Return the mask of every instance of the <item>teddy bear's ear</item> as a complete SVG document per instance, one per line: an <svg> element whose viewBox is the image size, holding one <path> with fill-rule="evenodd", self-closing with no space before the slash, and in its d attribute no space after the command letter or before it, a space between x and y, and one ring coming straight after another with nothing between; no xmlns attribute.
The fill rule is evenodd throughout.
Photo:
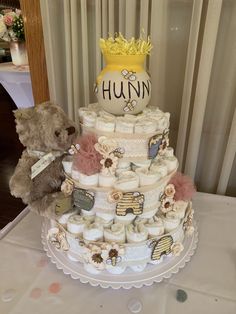
<svg viewBox="0 0 236 314"><path fill-rule="evenodd" d="M30 107L32 108L27 108L15 110L13 112L17 123L18 122L20 121L23 122L23 120L28 120L32 118L34 111L34 107Z"/></svg>

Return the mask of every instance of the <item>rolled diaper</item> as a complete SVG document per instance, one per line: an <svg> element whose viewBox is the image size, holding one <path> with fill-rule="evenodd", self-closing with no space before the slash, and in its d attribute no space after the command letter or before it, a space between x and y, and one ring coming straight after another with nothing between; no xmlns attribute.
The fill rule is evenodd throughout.
<svg viewBox="0 0 236 314"><path fill-rule="evenodd" d="M115 215L115 207L113 210L112 207L113 204L110 204L111 208L111 210L107 210L101 209L101 211L98 209L96 209L96 217L102 218L103 220L108 221L112 221L110 220L114 219Z"/></svg>
<svg viewBox="0 0 236 314"><path fill-rule="evenodd" d="M77 235L81 235L83 233L84 227L85 225L89 223L89 222L84 219L85 218L79 215L73 215L71 216L70 216L67 222L67 230L71 233Z"/></svg>
<svg viewBox="0 0 236 314"><path fill-rule="evenodd" d="M166 164L163 160L159 159L157 160L155 160L152 164L150 168L150 170L152 170L159 174L161 178L166 176L168 172L168 169Z"/></svg>
<svg viewBox="0 0 236 314"><path fill-rule="evenodd" d="M88 107L89 110L97 113L98 114L100 112L101 108L102 108L100 104L96 103L91 103L93 104L89 104Z"/></svg>
<svg viewBox="0 0 236 314"><path fill-rule="evenodd" d="M102 218L97 216L95 219L95 223L99 225L101 225L105 228L109 228L113 223L113 219L109 220L106 220Z"/></svg>
<svg viewBox="0 0 236 314"><path fill-rule="evenodd" d="M116 117L112 114L103 110L102 110L100 111L99 112L99 116L105 118L111 119L115 119Z"/></svg>
<svg viewBox="0 0 236 314"><path fill-rule="evenodd" d="M134 129L134 133L141 134L146 134L155 132L157 127L157 122L155 120L144 118L146 119L141 119L135 123Z"/></svg>
<svg viewBox="0 0 236 314"><path fill-rule="evenodd" d="M135 115L130 114L126 114L125 113L124 118L126 121L131 121L135 123L137 120L137 116Z"/></svg>
<svg viewBox="0 0 236 314"><path fill-rule="evenodd" d="M90 210L81 209L81 215L85 217L95 217L95 214L96 212L94 207Z"/></svg>
<svg viewBox="0 0 236 314"><path fill-rule="evenodd" d="M120 158L116 171L116 176L118 176L123 172L130 171L131 169L131 163L129 161L125 161L121 159Z"/></svg>
<svg viewBox="0 0 236 314"><path fill-rule="evenodd" d="M103 226L100 225L96 223L92 223L90 224L86 224L84 227L83 233L83 237L85 240L92 241L102 241L103 239Z"/></svg>
<svg viewBox="0 0 236 314"><path fill-rule="evenodd" d="M76 214L80 211L76 210L72 210L74 211L71 211L62 215L61 217L56 220L64 227L66 227L68 219L71 218L69 217Z"/></svg>
<svg viewBox="0 0 236 314"><path fill-rule="evenodd" d="M173 157L174 155L174 149L172 147L168 147L165 149L164 156L167 157Z"/></svg>
<svg viewBox="0 0 236 314"><path fill-rule="evenodd" d="M149 219L138 217L140 216L137 216L134 221L133 224L136 226L137 225L146 223L148 220Z"/></svg>
<svg viewBox="0 0 236 314"><path fill-rule="evenodd" d="M120 117L116 119L116 126L115 131L121 133L127 133L132 134L134 130L134 121L126 119L124 117Z"/></svg>
<svg viewBox="0 0 236 314"><path fill-rule="evenodd" d="M86 107L82 107L78 109L78 114L80 122L83 123L83 118L84 114L88 113L86 112L90 112L92 111L88 108Z"/></svg>
<svg viewBox="0 0 236 314"><path fill-rule="evenodd" d="M120 174L117 180L114 185L114 187L118 190L126 190L135 189L139 187L139 177L135 172L131 171L125 171Z"/></svg>
<svg viewBox="0 0 236 314"><path fill-rule="evenodd" d="M90 128L93 128L95 125L97 117L96 113L92 111L85 111L82 115L82 120L83 126Z"/></svg>
<svg viewBox="0 0 236 314"><path fill-rule="evenodd" d="M65 156L67 157L63 158L62 163L64 171L68 174L71 174L72 170L73 158L72 156Z"/></svg>
<svg viewBox="0 0 236 314"><path fill-rule="evenodd" d="M176 157L174 156L170 157L163 158L163 162L164 162L167 168L168 173L172 172L172 171L176 170L176 169L178 165L178 161Z"/></svg>
<svg viewBox="0 0 236 314"><path fill-rule="evenodd" d="M180 223L180 219L176 218L172 218L161 216L164 226L165 232L167 233L173 230L178 227Z"/></svg>
<svg viewBox="0 0 236 314"><path fill-rule="evenodd" d="M166 217L168 218L183 219L185 215L186 209L188 204L189 203L181 200L174 202L173 208L170 212L166 213Z"/></svg>
<svg viewBox="0 0 236 314"><path fill-rule="evenodd" d="M98 173L91 175L88 176L88 175L83 174L79 172L78 177L80 183L84 185L91 186L97 186L98 184L98 177L99 179ZM72 179L73 177L73 171L72 173Z"/></svg>
<svg viewBox="0 0 236 314"><path fill-rule="evenodd" d="M79 176L80 172L72 167L71 174L72 179L79 181Z"/></svg>
<svg viewBox="0 0 236 314"><path fill-rule="evenodd" d="M98 117L96 120L96 129L101 131L110 132L114 132L115 126L115 118L108 117L102 116L104 117Z"/></svg>
<svg viewBox="0 0 236 314"><path fill-rule="evenodd" d="M150 219L149 218L145 224L144 222L144 227L147 229L148 233L148 237L151 238L164 234L164 225L162 219L156 216L155 216Z"/></svg>
<svg viewBox="0 0 236 314"><path fill-rule="evenodd" d="M150 170L146 168L137 168L136 171L139 177L139 180L140 186L145 186L155 184L161 177L160 173L154 170Z"/></svg>
<svg viewBox="0 0 236 314"><path fill-rule="evenodd" d="M104 237L105 241L111 243L113 242L121 244L121 243L125 243L126 237L125 231L125 227L123 224L119 223L114 223L116 224L112 224L109 228L105 228L104 231Z"/></svg>
<svg viewBox="0 0 236 314"><path fill-rule="evenodd" d="M161 132L169 128L169 125L170 113L166 112L167 113L164 113L160 111L155 111L157 112L151 112L146 115L152 119L156 120L156 130Z"/></svg>
<svg viewBox="0 0 236 314"><path fill-rule="evenodd" d="M151 163L151 160L145 160L141 162L132 162L132 165L131 166L133 171L134 171L138 168L149 168Z"/></svg>
<svg viewBox="0 0 236 314"><path fill-rule="evenodd" d="M112 187L114 184L116 180L116 177L113 175L105 175L101 173L99 173L98 184L101 187Z"/></svg>
<svg viewBox="0 0 236 314"><path fill-rule="evenodd" d="M144 241L148 239L148 232L146 228L145 228L143 224L140 224L135 226L131 224L130 224L126 226L126 232L127 242L130 243L136 243Z"/></svg>
<svg viewBox="0 0 236 314"><path fill-rule="evenodd" d="M125 216L115 216L115 223L120 223L124 225L127 225L133 222L135 218L135 215L134 215L130 213L129 213Z"/></svg>

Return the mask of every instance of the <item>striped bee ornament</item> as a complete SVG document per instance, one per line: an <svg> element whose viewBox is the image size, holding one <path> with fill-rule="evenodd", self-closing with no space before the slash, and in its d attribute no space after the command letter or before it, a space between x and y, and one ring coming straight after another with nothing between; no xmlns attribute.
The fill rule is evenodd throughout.
<svg viewBox="0 0 236 314"><path fill-rule="evenodd" d="M172 236L168 235L166 236L164 236L160 239L156 241L154 241L150 244L153 246L153 249L151 257L152 260L158 260L160 259L162 255L169 255L171 252L171 247L173 243L173 239Z"/></svg>
<svg viewBox="0 0 236 314"><path fill-rule="evenodd" d="M125 194L124 192L122 199L117 203L116 210L116 215L119 216L126 216L126 214L131 213L135 215L139 215L143 213L144 197L144 195L139 192L126 192Z"/></svg>

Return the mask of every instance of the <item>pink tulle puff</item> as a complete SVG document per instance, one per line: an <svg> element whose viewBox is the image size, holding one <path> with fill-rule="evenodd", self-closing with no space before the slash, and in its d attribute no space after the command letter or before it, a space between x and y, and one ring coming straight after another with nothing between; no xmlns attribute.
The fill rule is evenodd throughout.
<svg viewBox="0 0 236 314"><path fill-rule="evenodd" d="M179 172L177 172L171 179L169 183L174 185L175 187L175 193L174 198L177 202L179 200L183 200L187 201L191 200L193 195L196 191L196 189L190 177L186 176Z"/></svg>
<svg viewBox="0 0 236 314"><path fill-rule="evenodd" d="M93 134L86 134L78 138L77 142L80 146L78 153L74 155L73 162L73 168L86 175L92 175L96 173L101 172L100 171L102 167L100 163L101 159L102 159L102 155L96 151L94 147L95 143L97 143L97 139L95 135Z"/></svg>

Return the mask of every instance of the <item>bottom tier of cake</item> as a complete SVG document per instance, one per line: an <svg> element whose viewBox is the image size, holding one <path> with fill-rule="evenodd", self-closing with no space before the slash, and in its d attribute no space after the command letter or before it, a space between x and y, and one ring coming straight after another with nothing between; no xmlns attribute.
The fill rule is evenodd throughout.
<svg viewBox="0 0 236 314"><path fill-rule="evenodd" d="M83 236L74 234L68 231L64 226L57 222L52 220L47 235L48 240L58 249L66 252L68 259L83 264L86 271L95 275L105 271L114 274L121 274L128 268L136 272L140 272L144 270L148 264L160 264L166 257L179 256L184 248L183 243L185 236L190 236L194 233L193 220L193 214L192 203L189 202L185 215L180 224L174 229L161 235L162 236L150 237L144 241L129 243L131 242L120 243L109 241L104 242L103 238L97 241L85 239Z"/></svg>

